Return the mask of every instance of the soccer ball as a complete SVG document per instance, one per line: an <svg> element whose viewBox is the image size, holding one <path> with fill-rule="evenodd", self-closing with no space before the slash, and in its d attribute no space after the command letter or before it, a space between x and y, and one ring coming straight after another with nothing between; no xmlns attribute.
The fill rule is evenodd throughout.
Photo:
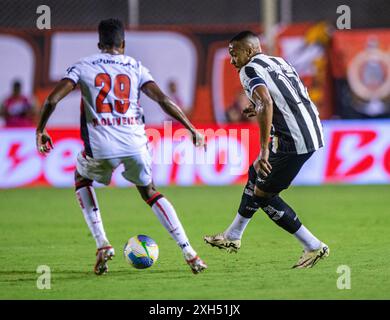
<svg viewBox="0 0 390 320"><path fill-rule="evenodd" d="M138 235L131 238L127 242L124 247L124 256L127 262L134 267L138 269L143 269L151 267L158 259L159 251L157 243L151 238L145 235Z"/></svg>

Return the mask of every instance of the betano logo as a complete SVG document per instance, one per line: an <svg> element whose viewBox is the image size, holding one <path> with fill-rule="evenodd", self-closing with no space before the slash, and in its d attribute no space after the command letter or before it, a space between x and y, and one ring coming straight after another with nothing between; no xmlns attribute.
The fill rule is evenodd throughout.
<svg viewBox="0 0 390 320"><path fill-rule="evenodd" d="M153 159L154 182L159 185L177 184L182 185L204 184L213 185L234 183L244 176L249 165L248 149L250 136L248 128L234 129L210 128L198 130L205 135L208 143L206 152L201 148L195 148L192 142L187 130L180 128L172 129L171 124L161 128L150 128L146 130ZM3 165L0 168L0 187L7 188L38 184L51 185L59 187L69 187L73 185L73 179L77 154L84 149L77 130L49 130L54 142L54 149L45 157L38 154L35 148L34 128L29 129L0 129L0 137L2 144L0 151L0 160ZM119 169L114 172L112 181L113 185L124 186L131 185L120 175L123 170Z"/></svg>
<svg viewBox="0 0 390 320"><path fill-rule="evenodd" d="M214 185L245 184L248 167L258 156L260 139L257 125L229 125L221 128L215 125L210 127L199 128L206 136L208 142L207 153L203 149L194 147L187 131L179 127L171 126L148 128L149 144L152 151L154 180L157 185L188 185L201 184ZM390 121L324 121L325 147L314 154L294 180L294 184L351 183L390 183ZM41 156L36 152L34 129L0 129L0 188L8 188L35 185L49 185L61 187L72 187L76 156L83 148L78 129L64 130L65 129L50 130L54 143L54 150L46 157ZM120 168L113 173L112 185L125 187L131 184L122 178Z"/></svg>

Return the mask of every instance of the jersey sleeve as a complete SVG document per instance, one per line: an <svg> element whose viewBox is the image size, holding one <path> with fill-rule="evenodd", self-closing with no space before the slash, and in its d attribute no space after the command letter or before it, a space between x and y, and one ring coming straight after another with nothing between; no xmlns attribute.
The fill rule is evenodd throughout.
<svg viewBox="0 0 390 320"><path fill-rule="evenodd" d="M140 88L146 83L152 81L154 81L154 79L149 70L140 63L139 64L139 88Z"/></svg>
<svg viewBox="0 0 390 320"><path fill-rule="evenodd" d="M80 63L76 63L67 69L63 78L64 79L68 79L72 80L75 84L76 85L79 81L81 72Z"/></svg>
<svg viewBox="0 0 390 320"><path fill-rule="evenodd" d="M242 79L243 83L243 86L250 92L250 96L252 97L254 89L259 86L262 85L266 86L266 84L263 75L259 74L261 73L253 67L251 66L246 66L245 65Z"/></svg>

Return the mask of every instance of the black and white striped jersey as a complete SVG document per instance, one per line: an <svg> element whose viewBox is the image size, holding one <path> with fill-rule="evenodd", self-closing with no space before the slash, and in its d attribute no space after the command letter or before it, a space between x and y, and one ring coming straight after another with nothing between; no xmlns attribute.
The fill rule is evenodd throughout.
<svg viewBox="0 0 390 320"><path fill-rule="evenodd" d="M310 98L306 88L301 81L295 69L287 62L283 58L270 56L263 54L258 54L251 59L240 71L240 79L244 89L249 99L253 102L252 95L255 88L260 85L267 86L273 101L273 117L272 124L273 128L272 137L272 147L274 151L289 153L303 154L314 151L320 148L324 145L322 127L317 109Z"/></svg>

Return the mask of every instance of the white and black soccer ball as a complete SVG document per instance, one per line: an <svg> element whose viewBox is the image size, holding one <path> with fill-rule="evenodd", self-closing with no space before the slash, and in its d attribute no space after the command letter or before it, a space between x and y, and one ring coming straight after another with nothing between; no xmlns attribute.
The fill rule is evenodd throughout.
<svg viewBox="0 0 390 320"><path fill-rule="evenodd" d="M143 269L151 267L157 260L159 253L159 249L157 243L151 238L145 235L136 235L138 236L131 237L125 245L124 248L124 256L127 262L134 267L138 269Z"/></svg>

